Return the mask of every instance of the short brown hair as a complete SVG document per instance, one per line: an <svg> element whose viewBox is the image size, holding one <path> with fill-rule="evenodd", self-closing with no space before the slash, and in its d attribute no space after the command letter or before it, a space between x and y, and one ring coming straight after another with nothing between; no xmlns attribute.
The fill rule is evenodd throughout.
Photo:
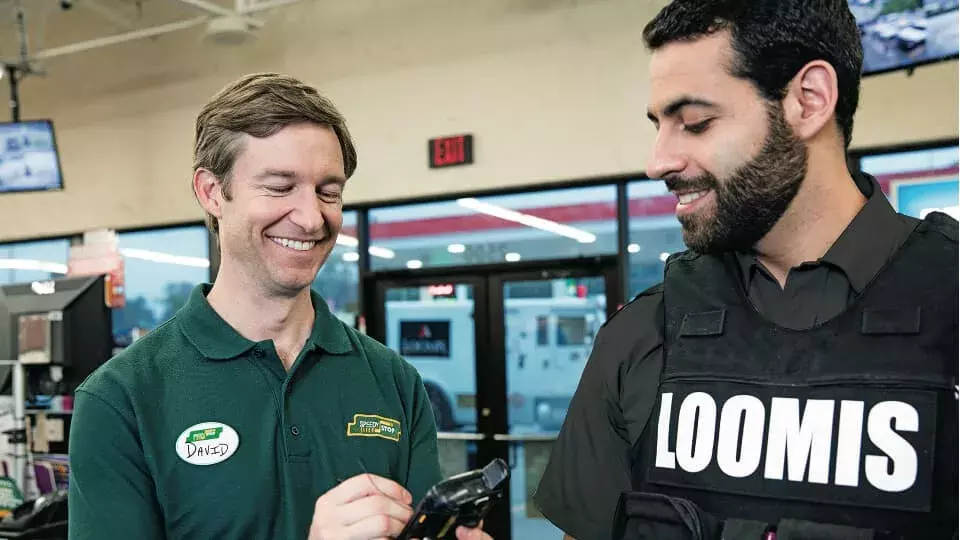
<svg viewBox="0 0 960 540"><path fill-rule="evenodd" d="M241 138L243 133L256 137L267 137L290 125L308 123L330 127L338 138L341 147L346 178L351 177L357 166L357 154L344 118L332 102L314 88L292 77L275 73L257 73L248 75L229 84L218 92L202 109L196 118L193 171L202 168L207 169L221 181L224 195L228 200L232 169L242 147ZM211 231L217 233L219 229L216 218L208 214L207 223Z"/></svg>

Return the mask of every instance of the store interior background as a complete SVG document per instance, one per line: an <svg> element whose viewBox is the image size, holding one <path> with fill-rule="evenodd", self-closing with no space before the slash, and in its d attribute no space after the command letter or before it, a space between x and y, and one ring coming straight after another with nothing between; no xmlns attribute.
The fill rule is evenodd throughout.
<svg viewBox="0 0 960 540"><path fill-rule="evenodd" d="M683 248L662 184L642 176L656 134L646 118L648 57L641 40L642 27L665 2L626 0L342 1L305 0L252 15L265 23L249 43L225 45L204 41L204 24L155 37L69 54L56 54L60 47L142 27L168 23L204 14L178 0L95 0L119 17L109 17L79 4L64 12L56 0L38 0L28 12L31 50L53 52L42 64L46 75L27 77L20 86L23 119L53 119L65 182L63 191L0 195L0 285L55 277L85 230L116 229L125 261L127 306L113 316L118 348L171 316L194 285L210 279L212 248L190 185L194 118L204 102L227 82L250 72L275 71L294 75L314 85L335 102L346 117L358 149L360 164L345 193L345 233L356 238L359 212L368 212L370 256L358 256L355 244L343 241L317 279L317 286L342 318L360 326L360 285L364 272L511 261L621 254L625 277L624 300L658 279L664 254ZM851 146L855 164L892 180L920 173L957 179L958 69L956 60L865 78ZM590 232L597 238L588 243L556 238L520 225L493 233L471 232L461 197L519 210L538 208L553 219ZM474 134L474 164L437 170L427 167L427 140L461 133ZM0 4L0 52L18 50L8 1ZM618 186L629 197L630 233L617 236ZM2 267L4 259L40 261L51 265L35 271ZM520 497L518 516L536 521Z"/></svg>

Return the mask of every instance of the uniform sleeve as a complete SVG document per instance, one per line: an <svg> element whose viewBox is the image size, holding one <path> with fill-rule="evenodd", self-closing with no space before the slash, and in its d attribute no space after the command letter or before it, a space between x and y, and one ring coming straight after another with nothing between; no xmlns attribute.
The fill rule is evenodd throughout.
<svg viewBox="0 0 960 540"><path fill-rule="evenodd" d="M630 366L649 361L661 350L660 332L655 319L661 296L639 298L610 319L598 335L540 482L534 500L543 515L567 534L579 540L610 538L616 506L622 493L631 490L631 458L633 443L628 424L637 411L629 408L637 392L647 392L646 386L631 379L625 392L621 390L621 379L631 372Z"/></svg>
<svg viewBox="0 0 960 540"><path fill-rule="evenodd" d="M437 430L433 413L429 398L421 378L414 369L409 367L413 398L411 402L412 414L410 466L406 488L411 493L414 506L423 498L428 490L442 479L439 461L437 438Z"/></svg>
<svg viewBox="0 0 960 540"><path fill-rule="evenodd" d="M77 390L69 438L70 472L68 503L68 528L70 540L96 540L135 537L139 540L162 540L165 536L161 512L156 498L154 485L147 468L132 414L126 415L94 394Z"/></svg>

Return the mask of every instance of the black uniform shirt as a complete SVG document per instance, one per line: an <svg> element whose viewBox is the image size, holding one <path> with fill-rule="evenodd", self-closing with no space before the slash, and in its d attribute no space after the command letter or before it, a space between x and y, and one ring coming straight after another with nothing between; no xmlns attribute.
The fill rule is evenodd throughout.
<svg viewBox="0 0 960 540"><path fill-rule="evenodd" d="M638 404L654 389L649 377L660 372L649 367L662 364L662 290L659 285L634 300L608 321L599 333L534 499L547 518L577 540L608 539L620 493L631 490L631 451L647 421L648 408ZM875 179L867 175L854 175L858 187L869 200L822 259L804 263L790 270L783 290L752 254L730 254L731 267L740 273L741 283L757 310L773 322L794 329L807 328L836 316L869 284L917 226L918 220L895 213Z"/></svg>

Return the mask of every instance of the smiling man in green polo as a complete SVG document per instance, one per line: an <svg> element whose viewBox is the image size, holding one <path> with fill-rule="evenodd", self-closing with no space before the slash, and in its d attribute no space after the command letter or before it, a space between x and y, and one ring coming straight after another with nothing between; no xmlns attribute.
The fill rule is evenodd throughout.
<svg viewBox="0 0 960 540"><path fill-rule="evenodd" d="M411 508L440 477L433 413L419 374L394 352L340 322L310 286L334 246L342 224L342 189L356 167L356 154L342 118L332 104L301 82L277 74L249 75L224 89L201 111L196 124L194 191L219 239L221 263L215 284L197 286L186 304L174 317L95 371L77 391L70 440L69 537L74 540L247 539L296 540L338 538L361 540L396 536L412 513ZM458 538L490 538L479 530L459 529Z"/></svg>

